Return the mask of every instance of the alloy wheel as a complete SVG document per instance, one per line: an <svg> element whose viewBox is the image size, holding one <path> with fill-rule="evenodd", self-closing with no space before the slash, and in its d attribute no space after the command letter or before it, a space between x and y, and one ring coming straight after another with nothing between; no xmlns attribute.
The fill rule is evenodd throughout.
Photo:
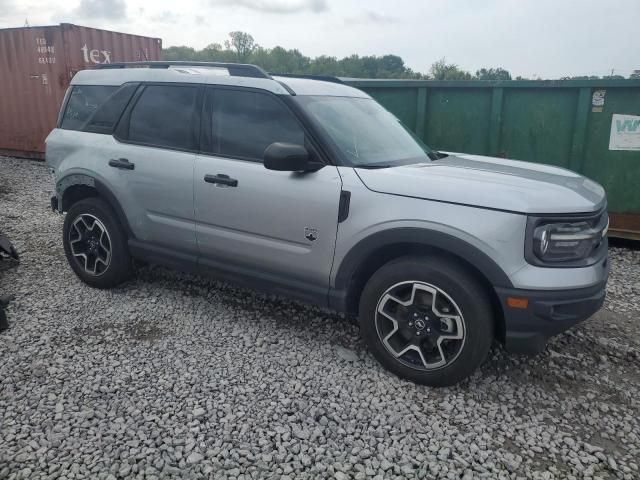
<svg viewBox="0 0 640 480"><path fill-rule="evenodd" d="M451 297L441 289L428 283L417 281L405 281L392 286L382 294L377 304L375 316L375 325L378 336L387 351L399 361L405 365L418 370L429 371L442 368L452 363L462 351L465 340L465 322L460 309Z"/></svg>
<svg viewBox="0 0 640 480"><path fill-rule="evenodd" d="M69 243L71 252L74 258L81 268L87 273L94 276L102 275L108 268L111 261L111 241L108 231L102 222L97 218L90 214L81 214L74 221L69 230Z"/></svg>

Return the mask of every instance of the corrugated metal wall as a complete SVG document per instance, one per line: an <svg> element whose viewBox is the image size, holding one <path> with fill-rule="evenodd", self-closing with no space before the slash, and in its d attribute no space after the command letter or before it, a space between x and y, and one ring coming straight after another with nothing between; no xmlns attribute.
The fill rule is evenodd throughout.
<svg viewBox="0 0 640 480"><path fill-rule="evenodd" d="M66 62L61 29L57 27L34 27L36 28L0 30L0 83L2 90L0 97L0 149L14 150L18 152L43 152L43 139L55 123L57 111L68 82L65 67Z"/></svg>
<svg viewBox="0 0 640 480"><path fill-rule="evenodd" d="M0 96L0 152L11 155L42 158L44 151L44 139L55 125L59 108L70 80L77 71L102 63L160 59L162 46L159 39L90 28L69 24L53 26L0 29L0 85L2 89Z"/></svg>
<svg viewBox="0 0 640 480"><path fill-rule="evenodd" d="M454 151L504 157L565 167L583 174L601 183L607 190L612 226L620 236L640 237L640 151L611 150L609 144L613 113L640 116L640 80L538 81L417 81L345 79L346 83L366 91L400 119L431 147L439 150Z"/></svg>

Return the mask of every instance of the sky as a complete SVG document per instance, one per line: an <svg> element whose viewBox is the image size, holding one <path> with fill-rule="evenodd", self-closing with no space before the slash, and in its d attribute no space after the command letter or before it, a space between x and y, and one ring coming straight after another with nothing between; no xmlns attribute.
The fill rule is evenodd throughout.
<svg viewBox="0 0 640 480"><path fill-rule="evenodd" d="M25 20L32 26L65 22L161 38L164 46L185 45L200 49L211 43L223 43L231 31L240 30L250 33L258 44L267 48L278 46L299 49L303 54L313 57L324 54L341 58L350 54L373 55L395 54L401 56L411 69L426 73L432 63L443 57L472 73L483 67L501 67L526 78L555 78L579 75L609 75L611 70L626 77L635 69L640 69L640 43L638 33L640 22L640 0L618 0L612 2L598 0L204 0L0 0L0 28L25 26Z"/></svg>

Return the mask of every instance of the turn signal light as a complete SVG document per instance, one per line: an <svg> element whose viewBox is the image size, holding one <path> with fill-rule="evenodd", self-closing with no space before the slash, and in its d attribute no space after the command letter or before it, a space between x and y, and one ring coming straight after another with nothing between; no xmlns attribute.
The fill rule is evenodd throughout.
<svg viewBox="0 0 640 480"><path fill-rule="evenodd" d="M507 300L507 305L511 308L521 309L525 309L528 308L528 298L512 297L508 297Z"/></svg>

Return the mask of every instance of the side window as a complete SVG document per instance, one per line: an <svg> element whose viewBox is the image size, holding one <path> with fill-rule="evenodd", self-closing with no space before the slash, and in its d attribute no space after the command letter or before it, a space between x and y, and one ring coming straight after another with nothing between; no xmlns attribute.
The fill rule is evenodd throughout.
<svg viewBox="0 0 640 480"><path fill-rule="evenodd" d="M89 119L110 95L119 88L115 86L88 86L80 85L73 87L69 96L62 119L61 128L72 130L81 130Z"/></svg>
<svg viewBox="0 0 640 480"><path fill-rule="evenodd" d="M197 96L198 87L162 85L150 85L145 88L132 110L130 114L128 136L130 141L151 145L182 149L195 149L196 140L193 123Z"/></svg>
<svg viewBox="0 0 640 480"><path fill-rule="evenodd" d="M212 104L211 141L212 149L211 153L262 162L264 150L271 144L275 142L284 142L303 145L305 141L304 131L295 117L281 102L269 95L257 92L221 89L209 89L208 94L208 104Z"/></svg>
<svg viewBox="0 0 640 480"><path fill-rule="evenodd" d="M88 132L97 133L111 134L116 124L130 100L138 85L129 83L122 86L109 96L97 110L89 117L83 130Z"/></svg>

